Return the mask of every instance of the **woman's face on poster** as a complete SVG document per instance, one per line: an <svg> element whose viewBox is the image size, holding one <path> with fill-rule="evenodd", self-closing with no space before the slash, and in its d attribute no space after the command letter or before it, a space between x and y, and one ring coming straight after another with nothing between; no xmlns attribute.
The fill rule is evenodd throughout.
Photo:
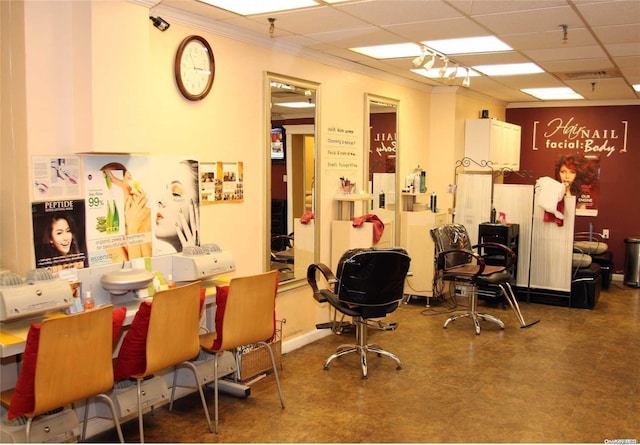
<svg viewBox="0 0 640 445"><path fill-rule="evenodd" d="M67 255L70 251L73 239L71 229L66 219L57 219L51 225L51 230L50 243L63 255Z"/></svg>
<svg viewBox="0 0 640 445"><path fill-rule="evenodd" d="M187 165L181 163L177 169L175 174L171 181L168 182L158 203L158 210L156 216L156 229L155 233L158 238L164 238L177 237L176 228L182 226L179 217L180 211L184 216L186 221L190 224L190 210L192 203L198 202L197 191L194 187L194 183L193 174Z"/></svg>
<svg viewBox="0 0 640 445"><path fill-rule="evenodd" d="M570 168L566 165L562 165L559 170L559 179L568 189L574 181L576 177L576 171Z"/></svg>

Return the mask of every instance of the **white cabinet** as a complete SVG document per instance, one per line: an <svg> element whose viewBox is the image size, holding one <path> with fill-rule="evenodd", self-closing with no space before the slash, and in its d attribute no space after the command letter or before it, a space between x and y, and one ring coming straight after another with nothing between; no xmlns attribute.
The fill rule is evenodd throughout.
<svg viewBox="0 0 640 445"><path fill-rule="evenodd" d="M401 246L406 249L411 258L410 271L412 275L405 280L404 293L408 295L425 296L432 297L432 285L434 269L434 244L430 235L431 228L447 223L447 213L433 213L429 211L421 211L419 212L401 212L400 230Z"/></svg>
<svg viewBox="0 0 640 445"><path fill-rule="evenodd" d="M335 274L338 263L341 257L347 250L355 248L366 248L370 247L387 248L394 246L394 229L392 220L379 216L384 225L383 233L377 243L374 243L374 223L370 222L365 222L359 227L353 227L352 221L336 220L332 221L331 234L331 269Z"/></svg>
<svg viewBox="0 0 640 445"><path fill-rule="evenodd" d="M519 170L520 158L520 145L521 127L517 125L504 122L493 119L472 119L465 121L465 156L470 158L477 162L486 161L491 161L494 170L504 168L508 168L515 171ZM467 170L473 170L473 165Z"/></svg>

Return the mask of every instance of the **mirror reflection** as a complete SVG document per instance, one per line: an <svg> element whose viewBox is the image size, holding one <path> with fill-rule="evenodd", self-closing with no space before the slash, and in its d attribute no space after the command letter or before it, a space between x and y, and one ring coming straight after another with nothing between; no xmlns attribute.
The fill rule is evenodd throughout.
<svg viewBox="0 0 640 445"><path fill-rule="evenodd" d="M369 128L369 137L368 176L369 192L373 195L372 206L372 212L378 215L383 220L393 221L393 228L397 227L397 215L400 208L397 204L398 183L397 168L398 142L397 131L397 114L398 102L392 99L366 94L365 99L365 105ZM399 230L394 230L396 237Z"/></svg>
<svg viewBox="0 0 640 445"><path fill-rule="evenodd" d="M267 270L279 270L280 282L289 282L306 278L306 270L308 265L314 262L316 233L314 216L315 212L316 139L315 137L317 84L270 74L268 78L269 128L269 158L267 200L270 204L270 217L268 234L270 255Z"/></svg>

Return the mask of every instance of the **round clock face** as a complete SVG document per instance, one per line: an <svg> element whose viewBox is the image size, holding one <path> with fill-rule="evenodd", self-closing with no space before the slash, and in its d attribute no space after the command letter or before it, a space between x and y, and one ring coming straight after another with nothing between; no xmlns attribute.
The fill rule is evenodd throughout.
<svg viewBox="0 0 640 445"><path fill-rule="evenodd" d="M215 73L215 67L214 56L210 46L206 40L199 36L189 36L183 40L177 52L175 62L175 73L177 85L184 97L190 100L201 100L208 94L212 86Z"/></svg>

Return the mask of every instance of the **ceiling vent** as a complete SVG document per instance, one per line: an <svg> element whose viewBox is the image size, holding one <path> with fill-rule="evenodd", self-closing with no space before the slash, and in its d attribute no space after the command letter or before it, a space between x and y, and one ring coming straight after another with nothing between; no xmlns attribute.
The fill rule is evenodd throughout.
<svg viewBox="0 0 640 445"><path fill-rule="evenodd" d="M616 78L621 77L621 73L615 69L607 69L609 70L604 70L584 71L574 72L556 73L558 77L564 80L588 80L595 79Z"/></svg>

